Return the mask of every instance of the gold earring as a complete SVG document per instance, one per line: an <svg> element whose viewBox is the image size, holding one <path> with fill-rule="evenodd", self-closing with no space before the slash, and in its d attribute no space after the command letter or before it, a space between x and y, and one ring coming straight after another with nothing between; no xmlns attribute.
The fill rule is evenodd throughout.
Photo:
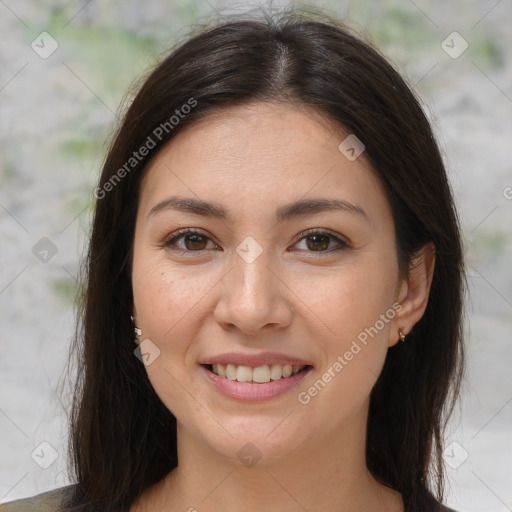
<svg viewBox="0 0 512 512"><path fill-rule="evenodd" d="M405 342L406 335L405 337L405 334L401 331L403 330L399 330L399 335L401 342Z"/></svg>

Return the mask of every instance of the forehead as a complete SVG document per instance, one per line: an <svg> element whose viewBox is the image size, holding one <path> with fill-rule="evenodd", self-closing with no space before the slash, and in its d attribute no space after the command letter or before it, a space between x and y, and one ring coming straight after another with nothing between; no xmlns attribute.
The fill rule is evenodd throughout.
<svg viewBox="0 0 512 512"><path fill-rule="evenodd" d="M178 133L167 145L162 148L146 168L141 187L141 210L148 212L153 204L176 192L205 199L215 197L217 202L250 206L253 210L309 195L338 195L350 196L361 203L372 203L382 209L387 209L384 192L364 153L354 161L347 159L337 146L350 134L342 126L309 107L257 102L249 104L225 107L210 113Z"/></svg>
<svg viewBox="0 0 512 512"><path fill-rule="evenodd" d="M227 162L242 159L246 160L256 155L266 160L277 159L281 162L286 159L298 159L305 156L312 157L311 149L319 149L323 146L337 146L336 142L343 134L340 126L335 125L333 121L307 106L292 106L276 103L254 102L235 106L225 106L207 113L200 119L183 129L165 146L160 150L150 167L174 158L187 158L191 156L191 149L197 150L201 145L203 150L195 151L193 155L195 160L222 159Z"/></svg>

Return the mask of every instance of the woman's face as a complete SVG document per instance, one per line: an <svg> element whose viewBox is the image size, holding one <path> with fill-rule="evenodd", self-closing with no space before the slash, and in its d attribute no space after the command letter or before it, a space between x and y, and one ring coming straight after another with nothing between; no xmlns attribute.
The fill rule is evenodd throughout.
<svg viewBox="0 0 512 512"><path fill-rule="evenodd" d="M263 457L285 457L300 445L313 446L356 423L361 430L370 392L383 366L388 347L398 341L398 328L408 331L400 302L407 294L399 279L393 219L385 194L362 154L354 160L351 150L343 152L337 147L348 135L308 110L264 103L225 108L218 116L206 118L179 133L151 162L142 181L135 234L133 268L134 315L142 333L142 352L147 354L147 374L158 396L187 432L215 452L235 459L240 449L250 441ZM209 362L224 362L223 369L215 368L222 375L215 375L204 365ZM278 363L292 365L291 378L286 372ZM338 201L338 207L326 208L327 201ZM312 366L294 374L299 364ZM243 382L246 378L264 382Z"/></svg>

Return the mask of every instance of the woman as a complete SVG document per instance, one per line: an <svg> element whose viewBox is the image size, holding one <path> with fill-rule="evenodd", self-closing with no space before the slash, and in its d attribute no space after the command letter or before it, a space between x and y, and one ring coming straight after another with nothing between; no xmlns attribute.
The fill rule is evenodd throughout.
<svg viewBox="0 0 512 512"><path fill-rule="evenodd" d="M75 347L81 362L72 414L70 452L76 484L7 505L2 510L53 510L84 511L223 510L394 511L448 511L443 505L442 432L458 393L463 368L462 315L464 272L458 221L441 156L424 113L405 81L370 44L361 40L335 19L305 11L282 11L259 19L240 17L202 29L174 50L148 77L129 108L111 145L95 195L97 200L85 279L85 291Z"/></svg>

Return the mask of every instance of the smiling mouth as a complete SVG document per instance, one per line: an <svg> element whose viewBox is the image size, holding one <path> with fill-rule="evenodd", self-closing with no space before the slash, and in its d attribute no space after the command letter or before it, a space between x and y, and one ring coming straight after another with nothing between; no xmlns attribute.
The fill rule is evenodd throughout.
<svg viewBox="0 0 512 512"><path fill-rule="evenodd" d="M220 364L205 364L201 365L211 372L225 379L240 382L249 382L262 384L277 380L286 379L313 367L310 365L283 365L279 364L263 365L257 367L253 367L241 365L228 364L224 365Z"/></svg>

